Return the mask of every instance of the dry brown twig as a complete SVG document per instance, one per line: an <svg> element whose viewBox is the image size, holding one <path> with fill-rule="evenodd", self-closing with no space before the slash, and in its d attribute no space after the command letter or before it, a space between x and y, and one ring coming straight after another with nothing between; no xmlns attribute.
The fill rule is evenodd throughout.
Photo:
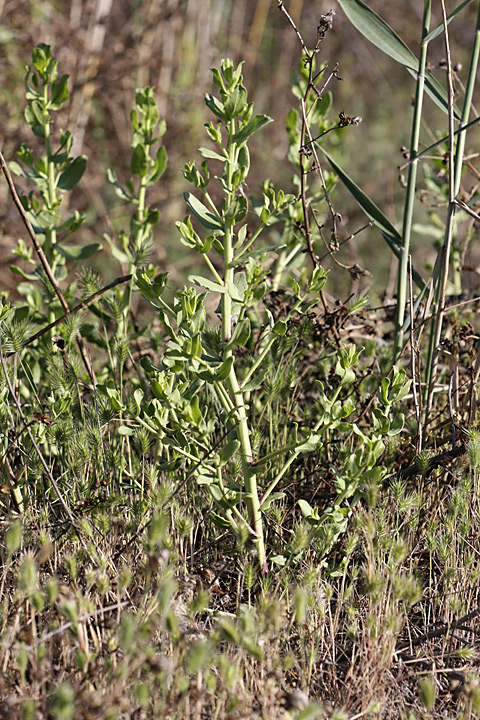
<svg viewBox="0 0 480 720"><path fill-rule="evenodd" d="M421 645L422 644L430 639L443 636L447 634L451 631L461 627L465 622L474 618L480 615L480 608L478 607L455 621L448 623L446 623L439 628L427 632L415 638L410 640L409 644L399 648L394 654L397 658L401 657L405 652L415 646Z"/></svg>
<svg viewBox="0 0 480 720"><path fill-rule="evenodd" d="M45 273L55 292L66 314L70 313L70 309L57 282L47 259L39 242L34 229L29 220L18 195L13 180L2 152L0 150L0 165L8 185L14 203L20 215L30 237ZM88 358L82 338L77 334L77 344L84 364L92 383L95 385L96 381L94 370Z"/></svg>
<svg viewBox="0 0 480 720"><path fill-rule="evenodd" d="M23 346L24 347L38 339L46 333L59 325L67 319L86 307L97 298L109 290L122 283L127 282L133 278L131 274L117 278L106 286L97 291L59 318L28 338L24 343ZM14 354L13 352L5 354L7 357Z"/></svg>

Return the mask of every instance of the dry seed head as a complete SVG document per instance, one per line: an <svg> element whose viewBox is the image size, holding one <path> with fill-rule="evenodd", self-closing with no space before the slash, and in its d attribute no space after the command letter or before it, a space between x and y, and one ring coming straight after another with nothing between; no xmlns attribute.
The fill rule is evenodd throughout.
<svg viewBox="0 0 480 720"><path fill-rule="evenodd" d="M362 121L362 117L358 116L348 116L344 111L340 111L339 116L339 121L337 127L346 127L352 125L359 125Z"/></svg>
<svg viewBox="0 0 480 720"><path fill-rule="evenodd" d="M332 29L333 25L334 16L336 14L334 10L331 10L324 15L321 15L319 21L317 28L317 33L319 39L325 37L326 32Z"/></svg>

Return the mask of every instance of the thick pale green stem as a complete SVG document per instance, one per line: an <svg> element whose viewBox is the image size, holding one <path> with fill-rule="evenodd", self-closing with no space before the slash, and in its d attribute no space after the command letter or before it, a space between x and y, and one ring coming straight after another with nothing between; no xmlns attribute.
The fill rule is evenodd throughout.
<svg viewBox="0 0 480 720"><path fill-rule="evenodd" d="M127 337L128 331L128 321L134 284L134 279L136 267L133 263L130 263L128 273L132 276L126 288L127 297L123 311L123 328L124 336ZM138 208L137 212L139 224L143 222L145 218L146 201L147 179L142 176L140 182L137 203L138 201ZM144 233L144 227L140 226L133 240L134 248L138 247L143 239Z"/></svg>
<svg viewBox="0 0 480 720"><path fill-rule="evenodd" d="M51 137L49 115L47 108L48 98L48 87L45 83L43 92L44 110L44 116L49 120L44 127L44 135L47 165L47 181L48 185L47 206L52 213L56 207L57 201L56 184L55 180L56 170L55 163L51 160L52 156ZM52 273L55 273L58 258L58 254L53 251L56 241L57 235L55 227L45 229L45 244L44 251L48 261L51 266ZM55 318L55 314L52 308L49 308L48 314L49 322L53 322Z"/></svg>
<svg viewBox="0 0 480 720"><path fill-rule="evenodd" d="M396 360L403 346L403 329L408 298L408 260L410 252L411 234L413 218L418 161L417 156L418 152L422 112L427 52L428 44L426 40L429 30L431 11L431 0L426 0L424 6L424 12L422 30L422 40L421 44L412 127L410 149L410 158L403 220L402 245L398 275L397 290L397 305L396 330L394 352L394 361Z"/></svg>
<svg viewBox="0 0 480 720"><path fill-rule="evenodd" d="M241 448L242 463L245 491L245 501L247 506L250 522L255 535L254 541L256 546L260 566L265 572L267 569L266 556L263 533L263 523L259 500L256 474L252 471L253 458L247 414L244 397L238 381L234 365L232 365L228 379L229 387L235 407L238 424L237 433ZM224 283L228 287L233 284L235 270L232 266L233 256L233 236L234 218L225 218L225 233L223 238L224 248ZM237 159L238 148L232 140L235 133L235 123L231 120L229 130L229 138L226 185L231 190L227 195L225 203L226 208L230 207L235 197L232 178ZM222 335L224 342L228 342L231 336L232 322L232 299L227 291L222 296ZM224 353L224 360L233 354L232 349L227 348Z"/></svg>

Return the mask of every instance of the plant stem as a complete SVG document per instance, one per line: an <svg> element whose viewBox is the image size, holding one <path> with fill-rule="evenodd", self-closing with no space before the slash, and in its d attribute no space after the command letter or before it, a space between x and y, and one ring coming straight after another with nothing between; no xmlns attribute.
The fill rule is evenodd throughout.
<svg viewBox="0 0 480 720"><path fill-rule="evenodd" d="M238 438L241 446L242 466L246 494L245 498L251 525L253 529L259 564L263 571L267 571L266 556L263 533L263 524L258 493L256 474L252 469L253 457L247 414L244 397L238 381L234 365L233 364L228 377L228 383L236 410L238 421ZM238 148L233 139L235 132L235 122L231 119L228 130L228 154L226 183L229 190L224 204L227 209L232 206L235 196L235 192L233 188L233 173L237 162ZM233 256L233 236L234 218L225 218L224 251L224 283L227 288L233 285L235 270L232 266ZM222 334L224 342L228 343L231 336L232 310L232 300L228 291L222 294ZM234 351L226 346L224 353L224 360L231 356Z"/></svg>
<svg viewBox="0 0 480 720"><path fill-rule="evenodd" d="M52 160L50 121L48 110L48 85L45 84L43 90L43 101L44 105L43 114L46 120L44 128L44 136L46 152L48 193L47 198L47 208L53 213L57 204L55 176L55 165ZM57 257L57 253L53 250L56 243L56 227L50 227L45 230L45 246L47 258L52 268L52 272L54 272ZM49 321L52 322L54 318L53 310L49 309Z"/></svg>
<svg viewBox="0 0 480 720"><path fill-rule="evenodd" d="M480 7L479 7L476 24L474 41L473 43L468 76L459 130L457 130L458 136L455 159L454 194L456 198L460 188L461 177L466 136L466 128L463 126L467 125L470 112L475 85L480 53Z"/></svg>
<svg viewBox="0 0 480 720"><path fill-rule="evenodd" d="M253 376L258 368L262 365L265 358L268 354L271 348L279 336L272 333L259 355L242 380L242 385L245 386ZM293 307L284 318L287 323L304 301L308 295L307 293L299 298Z"/></svg>
<svg viewBox="0 0 480 720"><path fill-rule="evenodd" d="M411 234L413 219L418 161L417 155L418 151L422 112L426 63L428 44L427 37L429 30L431 11L431 0L425 0L422 27L422 41L420 47L420 53L412 127L410 149L410 158L403 221L402 244L397 282L397 307L395 340L393 357L394 363L402 350L403 342L403 329L408 299L407 295L408 287L408 261L410 252Z"/></svg>
<svg viewBox="0 0 480 720"><path fill-rule="evenodd" d="M450 51L447 18L444 0L441 1L442 8L447 66L448 111L449 133L448 166L449 196L449 202L443 246L439 252L440 260L440 273L436 287L435 300L436 315L434 316L430 336L429 351L426 369L426 380L425 384L426 394L424 427L427 427L433 399L433 393L437 372L439 346L445 310L445 301L453 232L453 225L456 208L455 199L455 164L454 141L454 97L453 74Z"/></svg>
<svg viewBox="0 0 480 720"><path fill-rule="evenodd" d="M21 202L12 179L11 175L4 157L0 150L0 166L5 177L15 205L20 215L29 235L44 270L66 314L70 312L69 307L57 282L51 267L42 247L39 242L33 227ZM87 355L81 336L77 334L77 343L83 362L93 384L96 383L95 373Z"/></svg>

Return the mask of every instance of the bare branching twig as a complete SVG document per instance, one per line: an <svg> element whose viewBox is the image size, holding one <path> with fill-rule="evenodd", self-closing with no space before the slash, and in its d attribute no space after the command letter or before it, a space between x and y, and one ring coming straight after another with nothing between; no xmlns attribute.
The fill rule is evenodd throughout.
<svg viewBox="0 0 480 720"><path fill-rule="evenodd" d="M47 259L39 242L34 229L28 218L17 192L12 178L3 154L0 151L0 165L6 180L15 205L20 215L29 235L45 273L55 292L66 314L71 312ZM83 362L93 384L96 384L95 374L92 366L89 361L83 340L79 335L76 336L77 343Z"/></svg>

